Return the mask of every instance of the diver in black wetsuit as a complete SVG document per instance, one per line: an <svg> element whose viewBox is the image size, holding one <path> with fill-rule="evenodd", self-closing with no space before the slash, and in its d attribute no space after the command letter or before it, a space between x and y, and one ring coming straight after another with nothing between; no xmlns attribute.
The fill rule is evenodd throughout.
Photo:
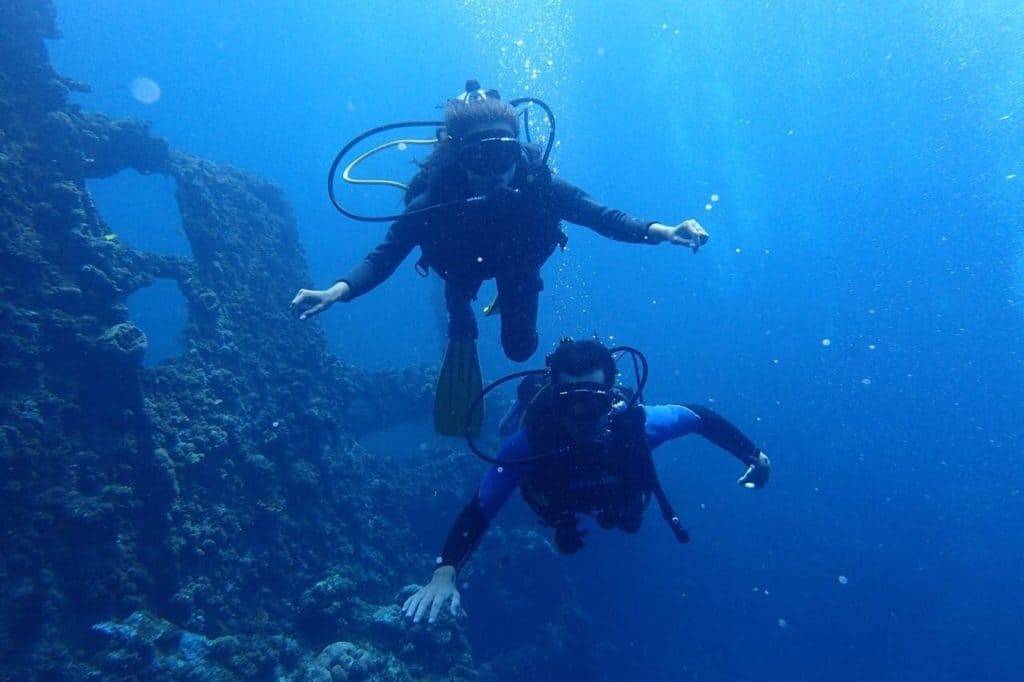
<svg viewBox="0 0 1024 682"><path fill-rule="evenodd" d="M526 361L537 346L536 322L538 294L542 287L539 269L558 246L566 242L559 223L564 220L585 226L618 241L649 244L665 242L688 246L696 252L709 236L694 219L672 226L640 219L600 205L581 190L554 176L542 161L539 147L519 143L520 129L515 110L492 90L479 90L479 84L471 81L462 96L448 102L445 113L445 137L426 161L420 177L412 183L406 212L458 198L487 194L492 200L477 206L462 205L396 220L382 243L357 266L326 290L300 290L293 302L303 320L325 310L338 301L348 302L366 293L388 278L416 245L423 251L418 266L433 269L445 280L450 339L468 342L476 339L477 329L470 305L483 281L494 278L497 283L501 304L503 349L511 360Z"/></svg>
<svg viewBox="0 0 1024 682"><path fill-rule="evenodd" d="M615 386L616 364L612 353L597 341L564 341L549 358L549 368L543 379L520 393L517 404L503 422L519 421L522 425L505 440L476 493L455 522L439 557L432 581L406 600L402 610L417 621L426 615L432 623L448 601L454 614L461 600L455 584L456 574L474 551L495 516L517 486L542 523L554 529L554 545L562 554L579 551L587 531L578 528L581 515L591 515L601 528L637 532L652 496L680 542L690 540L659 484L650 452L667 441L696 432L741 461L748 468L737 482L746 489L763 488L772 472L769 458L737 428L711 410L699 405L644 405L637 399L643 388L631 396Z"/></svg>
<svg viewBox="0 0 1024 682"><path fill-rule="evenodd" d="M451 370L460 376L452 383L457 389L470 384L451 408L440 432L453 432L464 415L465 402L480 389L475 375L477 326L471 306L483 281L495 278L500 302L502 348L511 360L526 361L534 352L538 342L536 327L542 265L566 239L560 224L564 220L585 226L618 241L642 244L670 243L686 246L696 252L709 237L696 220L686 220L674 226L640 219L601 205L579 189L551 173L539 146L521 143L516 109L493 90L482 90L476 81L469 81L466 92L446 105L444 125L434 150L406 191L406 210L391 226L383 242L352 270L326 290L300 290L291 303L301 320L320 313L339 301L348 302L364 294L386 280L417 245L423 253L416 267L423 273L432 268L445 282L445 301L449 317L448 333ZM439 393L448 390L443 380L439 380Z"/></svg>

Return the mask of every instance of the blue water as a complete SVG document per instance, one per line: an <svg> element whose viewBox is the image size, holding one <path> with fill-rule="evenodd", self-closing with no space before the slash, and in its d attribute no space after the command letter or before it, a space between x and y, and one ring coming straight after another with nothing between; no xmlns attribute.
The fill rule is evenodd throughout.
<svg viewBox="0 0 1024 682"><path fill-rule="evenodd" d="M666 223L696 216L713 236L701 253L609 243L581 228L570 228L571 249L548 262L540 325L543 350L564 334L597 334L644 348L654 371L648 397L653 401L707 402L744 428L774 458L774 479L763 493L738 489L736 462L695 438L671 444L658 453L662 475L695 539L681 550L653 516L637 537L591 534L586 551L569 559L588 612L618 654L620 679L1019 680L1024 609L1024 465L1024 366L1021 354L1024 307L1024 9L1019 2L712 3L510 2L355 3L137 2L57 0L63 39L49 44L57 70L95 87L76 100L89 109L146 119L176 147L260 173L284 187L294 206L313 279L294 286L327 286L373 247L385 228L342 220L325 199L325 170L338 147L357 132L386 121L438 117L436 108L471 76L507 95L540 94L556 109L560 143L553 158L560 173L610 205ZM374 367L436 361L440 342L430 284L414 274L410 260L382 289L322 317L332 350L346 361ZM140 248L175 249L173 216L162 210L139 230L147 205L166 206L170 189L157 183L131 193L107 189L97 200L114 231ZM476 645L500 637L505 625L487 619L488 583L531 584L520 576L478 575L463 596ZM489 377L506 370L494 320L482 324L481 353ZM148 105L133 99L130 82L141 75L160 84L160 99ZM550 602L537 601L534 620L517 627L542 627L552 616ZM173 337L182 322L156 320L147 333ZM392 211L399 197L381 189L377 209ZM529 523L514 507L500 522Z"/></svg>

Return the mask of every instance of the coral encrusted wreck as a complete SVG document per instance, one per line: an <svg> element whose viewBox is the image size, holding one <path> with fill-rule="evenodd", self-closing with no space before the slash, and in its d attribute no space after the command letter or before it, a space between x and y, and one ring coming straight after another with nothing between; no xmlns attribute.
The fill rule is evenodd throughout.
<svg viewBox="0 0 1024 682"><path fill-rule="evenodd" d="M530 563L532 573L510 571L494 584L486 623L538 622L517 635L474 640L462 622L446 617L435 628L409 625L397 611L403 585L429 576L430 543L438 542L480 473L461 453L418 453L399 466L362 448L357 438L396 420L425 417L429 408L431 376L423 367L368 374L332 358L316 325L296 324L285 308L294 288L309 279L290 208L280 189L259 178L173 150L141 124L84 112L68 100L69 93L86 87L57 75L50 66L43 39L57 37L53 6L45 0L1 0L0 5L0 599L0 679L143 679L445 680L541 678L569 665L584 679L585 646L564 633L585 633L560 565L533 531L495 533L491 544ZM139 252L118 241L97 211L84 183L128 169L172 177L192 259ZM189 304L183 355L149 369L141 366L148 339L127 317L126 297L157 279L173 280ZM539 572L550 595L545 614L530 614L522 595ZM483 548L473 570L500 573L499 556Z"/></svg>

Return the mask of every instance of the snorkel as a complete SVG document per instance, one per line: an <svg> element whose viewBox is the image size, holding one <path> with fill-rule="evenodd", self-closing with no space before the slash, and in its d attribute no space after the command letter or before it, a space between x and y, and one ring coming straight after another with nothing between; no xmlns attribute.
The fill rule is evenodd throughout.
<svg viewBox="0 0 1024 682"><path fill-rule="evenodd" d="M368 159L393 147L403 152L411 146L431 146L449 140L444 121L430 121L423 120L392 123L376 127L359 134L342 147L333 160L328 173L328 195L333 206L346 217L363 222L390 222L405 216L419 215L441 209L483 203L489 199L485 194L436 204L391 215L371 216L357 213L345 207L338 198L336 183L339 168L346 157L355 147L367 139L392 130L415 128L434 128L434 136L427 138L402 138L383 143L359 155L344 166L341 175L346 183L353 185L392 187L406 191L410 188L407 184L387 178L356 178L353 173L357 167ZM530 97L521 97L508 101L509 105L518 110L517 116L523 118L526 143L532 143L530 132L529 105L536 105L544 111L549 125L549 132L541 162L547 164L554 143L556 126L553 112L548 105L538 98ZM449 101L465 104L488 99L501 99L498 91L481 89L478 82L471 80L466 83L466 91ZM496 141L503 142L505 138L485 138L474 143L479 144L492 144Z"/></svg>

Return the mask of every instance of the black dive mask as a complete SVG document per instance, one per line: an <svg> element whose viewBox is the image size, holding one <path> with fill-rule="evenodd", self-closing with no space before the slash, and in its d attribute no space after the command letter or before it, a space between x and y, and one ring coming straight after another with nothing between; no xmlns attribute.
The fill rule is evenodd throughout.
<svg viewBox="0 0 1024 682"><path fill-rule="evenodd" d="M558 414L573 422L582 424L591 423L596 423L608 414L615 400L615 396L609 388L600 383L588 384L575 384L562 388L556 388L553 397L553 407Z"/></svg>
<svg viewBox="0 0 1024 682"><path fill-rule="evenodd" d="M469 143L458 150L458 159L461 166L465 169L479 175L492 176L502 175L512 168L521 155L521 146L518 140L512 137L489 137Z"/></svg>

